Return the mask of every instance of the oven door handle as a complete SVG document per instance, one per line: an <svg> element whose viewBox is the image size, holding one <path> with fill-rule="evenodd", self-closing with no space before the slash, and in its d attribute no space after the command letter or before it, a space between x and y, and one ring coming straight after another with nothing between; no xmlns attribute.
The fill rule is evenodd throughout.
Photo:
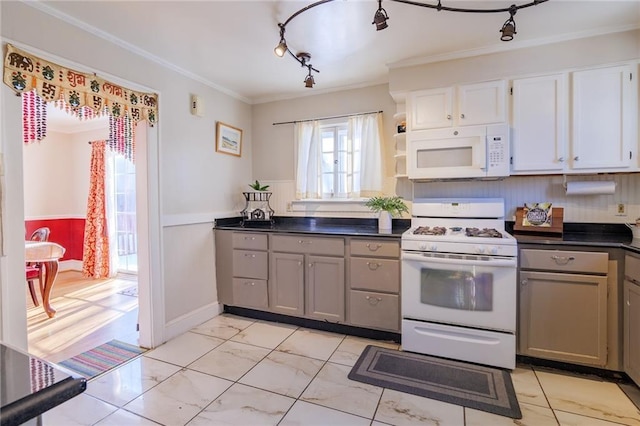
<svg viewBox="0 0 640 426"><path fill-rule="evenodd" d="M426 262L444 264L471 265L484 266L507 267L513 267L517 266L517 262L516 258L497 258L487 257L480 260L461 259L457 258L435 257L427 256L419 254L407 253L402 253L402 260L422 262L422 263Z"/></svg>

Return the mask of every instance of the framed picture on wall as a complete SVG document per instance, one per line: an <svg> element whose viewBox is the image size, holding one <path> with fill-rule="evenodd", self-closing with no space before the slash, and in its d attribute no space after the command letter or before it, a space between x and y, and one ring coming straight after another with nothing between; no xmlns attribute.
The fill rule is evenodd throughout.
<svg viewBox="0 0 640 426"><path fill-rule="evenodd" d="M221 122L217 122L216 129L216 151L219 152L240 157L242 149L242 130L238 128L231 126Z"/></svg>

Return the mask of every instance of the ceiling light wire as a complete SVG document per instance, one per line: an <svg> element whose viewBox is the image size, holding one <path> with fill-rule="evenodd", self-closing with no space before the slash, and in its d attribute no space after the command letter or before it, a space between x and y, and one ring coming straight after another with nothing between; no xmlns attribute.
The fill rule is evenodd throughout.
<svg viewBox="0 0 640 426"><path fill-rule="evenodd" d="M547 0L534 0L528 3L520 5L513 4L505 8L481 9L463 8L451 7L442 5L442 0L438 0L437 4L423 3L411 0L386 0L393 2L433 9L440 11L467 13L478 13L482 14L493 13L509 13L509 17L500 30L501 35L500 40L505 41L511 41L516 33L517 35L514 16L518 10L534 6L549 1ZM286 41L285 35L286 27L291 21L299 15L311 9L326 3L332 2L336 0L321 0L306 6L292 14L284 23L278 23L280 36L280 40L274 51L278 57L283 57L286 52L303 66L308 68L308 74L304 81L307 88L312 88L315 83L312 72L321 72L308 63L311 57L310 53L302 52L295 54L291 51ZM376 30L379 31L388 27L387 20L389 20L388 14L382 6L382 0L378 0L378 8L374 15L374 19L372 24L376 25Z"/></svg>

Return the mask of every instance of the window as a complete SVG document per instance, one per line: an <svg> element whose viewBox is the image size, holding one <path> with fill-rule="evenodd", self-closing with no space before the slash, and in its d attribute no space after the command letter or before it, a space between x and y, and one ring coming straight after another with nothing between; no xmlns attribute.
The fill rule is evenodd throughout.
<svg viewBox="0 0 640 426"><path fill-rule="evenodd" d="M319 121L313 121L296 123L297 166L296 177L296 198L301 199L350 199L379 194L382 186L381 114L352 115L347 122L320 125Z"/></svg>
<svg viewBox="0 0 640 426"><path fill-rule="evenodd" d="M348 138L348 128L346 123L338 125L328 126L321 126L321 138L322 160L321 164L322 186L322 198L348 198L353 188L353 181L359 179L360 170L360 140L353 141Z"/></svg>

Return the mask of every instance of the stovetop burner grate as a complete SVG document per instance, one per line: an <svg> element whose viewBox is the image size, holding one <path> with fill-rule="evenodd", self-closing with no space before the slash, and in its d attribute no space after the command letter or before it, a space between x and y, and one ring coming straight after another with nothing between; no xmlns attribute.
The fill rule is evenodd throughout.
<svg viewBox="0 0 640 426"><path fill-rule="evenodd" d="M433 227L425 226L418 226L413 232L414 235L445 235L447 229L444 227L437 226Z"/></svg>
<svg viewBox="0 0 640 426"><path fill-rule="evenodd" d="M501 238L503 237L502 233L495 229L491 228L465 228L465 234L470 237L496 238Z"/></svg>

